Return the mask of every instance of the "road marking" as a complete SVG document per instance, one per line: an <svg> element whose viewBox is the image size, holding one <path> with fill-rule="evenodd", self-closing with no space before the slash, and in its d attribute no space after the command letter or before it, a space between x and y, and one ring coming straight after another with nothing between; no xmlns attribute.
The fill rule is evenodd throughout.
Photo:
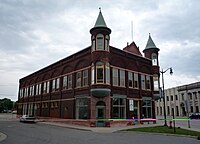
<svg viewBox="0 0 200 144"><path fill-rule="evenodd" d="M7 137L8 136L0 132L0 142L6 139Z"/></svg>

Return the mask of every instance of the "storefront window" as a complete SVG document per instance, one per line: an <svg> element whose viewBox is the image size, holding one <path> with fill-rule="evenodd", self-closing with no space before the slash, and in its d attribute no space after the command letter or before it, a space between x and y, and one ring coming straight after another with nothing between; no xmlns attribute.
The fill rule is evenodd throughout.
<svg viewBox="0 0 200 144"><path fill-rule="evenodd" d="M152 118L152 99L148 97L143 97L142 100L142 118Z"/></svg>
<svg viewBox="0 0 200 144"><path fill-rule="evenodd" d="M76 118L79 119L88 119L88 98L77 98L76 101Z"/></svg>
<svg viewBox="0 0 200 144"><path fill-rule="evenodd" d="M126 99L124 98L113 98L113 118L117 119L124 118L126 117L125 113Z"/></svg>

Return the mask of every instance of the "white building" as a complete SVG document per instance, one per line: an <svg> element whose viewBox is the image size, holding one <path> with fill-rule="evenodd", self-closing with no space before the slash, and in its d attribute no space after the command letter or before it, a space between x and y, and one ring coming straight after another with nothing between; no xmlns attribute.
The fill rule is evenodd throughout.
<svg viewBox="0 0 200 144"><path fill-rule="evenodd" d="M186 85L176 87L167 89L165 91L165 95L166 115L168 116L172 116L174 111L175 116L187 116L187 115L192 113L196 113L200 112L200 82L195 82L197 83L194 83ZM162 98L156 101L156 114L159 115L164 115L164 109L163 98Z"/></svg>

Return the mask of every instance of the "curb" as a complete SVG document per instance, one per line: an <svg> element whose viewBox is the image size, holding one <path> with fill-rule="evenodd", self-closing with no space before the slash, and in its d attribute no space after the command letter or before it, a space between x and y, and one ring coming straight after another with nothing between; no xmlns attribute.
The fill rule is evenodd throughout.
<svg viewBox="0 0 200 144"><path fill-rule="evenodd" d="M155 133L151 132L153 133L148 132L144 132L134 131L129 131L123 130L120 132L128 132L126 133L130 132L142 134L156 135L172 136L179 137L185 137L197 139L197 136L183 135L176 134L162 133Z"/></svg>
<svg viewBox="0 0 200 144"><path fill-rule="evenodd" d="M74 127L69 126L60 124L56 124L49 122L38 122L40 123L53 126L65 127L66 128L78 130L87 131L93 131L91 130L82 128Z"/></svg>
<svg viewBox="0 0 200 144"><path fill-rule="evenodd" d="M6 139L7 137L8 136L0 132L0 142Z"/></svg>

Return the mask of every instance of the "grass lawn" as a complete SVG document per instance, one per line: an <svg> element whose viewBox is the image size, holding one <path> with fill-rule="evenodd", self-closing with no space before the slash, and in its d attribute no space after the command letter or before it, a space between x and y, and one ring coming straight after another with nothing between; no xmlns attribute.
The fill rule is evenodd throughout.
<svg viewBox="0 0 200 144"><path fill-rule="evenodd" d="M185 135L196 136L200 136L200 132L193 131L180 128L176 128L176 130L175 134L173 128L170 129L169 127L160 126L156 126L154 127L150 127L136 128L126 130L128 131L135 131L144 132L159 133L163 133L174 134Z"/></svg>

